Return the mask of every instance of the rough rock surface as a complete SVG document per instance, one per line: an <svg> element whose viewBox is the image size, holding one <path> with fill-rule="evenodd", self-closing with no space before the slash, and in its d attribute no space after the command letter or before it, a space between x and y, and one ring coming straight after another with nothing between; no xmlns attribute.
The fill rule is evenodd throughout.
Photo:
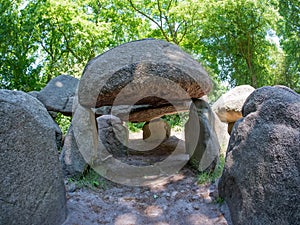
<svg viewBox="0 0 300 225"><path fill-rule="evenodd" d="M299 199L300 188L300 95L285 87L265 87L255 90L248 98L243 107L243 118L236 122L232 132L227 154L225 168L219 184L219 193L224 198L230 209L233 224L264 224L268 225L275 224L299 224L300 218L300 197Z"/></svg>
<svg viewBox="0 0 300 225"><path fill-rule="evenodd" d="M234 88L229 91L221 96L213 105L212 108L213 110L218 116L222 122L227 122L227 123L236 121L242 117L242 107L244 103L247 98L255 89L249 85L242 85Z"/></svg>
<svg viewBox="0 0 300 225"><path fill-rule="evenodd" d="M153 141L160 140L162 141L170 137L171 128L169 124L165 121L164 120L159 118L160 119L156 119L149 122L146 122L143 127L143 140L148 141Z"/></svg>
<svg viewBox="0 0 300 225"><path fill-rule="evenodd" d="M230 137L230 136L227 131L228 125L228 124L221 121L215 112L213 112L214 124L214 130L217 136L218 142L220 146L220 155L221 153L224 157L226 154L226 153Z"/></svg>
<svg viewBox="0 0 300 225"><path fill-rule="evenodd" d="M112 154L115 157L120 157L125 156L127 155L128 137L128 132L127 127L123 126L122 122L119 118L112 115L104 115L97 118L98 128L98 138L100 142L101 142L108 152Z"/></svg>
<svg viewBox="0 0 300 225"><path fill-rule="evenodd" d="M110 225L197 225L231 225L230 221L225 220L224 213L227 219L228 210L224 204L221 208L218 204L212 204L216 199L216 185L197 185L197 174L193 173L190 169L186 168L175 174L163 183L146 187L136 187L119 185L103 179L99 181L103 186L94 190L80 189L74 192L73 183L66 184L71 187L72 192L68 192L68 205L69 215L64 225L97 225L101 224Z"/></svg>
<svg viewBox="0 0 300 225"><path fill-rule="evenodd" d="M90 61L85 68L79 86L79 103L83 106L89 108L96 108L102 106L113 105L134 105L149 104L153 106L158 106L168 102L172 104L172 101L187 100L191 98L199 98L209 92L212 87L211 79L201 65L189 55L183 51L178 46L161 40L149 39L145 39L124 44L110 50Z"/></svg>
<svg viewBox="0 0 300 225"><path fill-rule="evenodd" d="M202 171L214 169L219 159L220 148L217 137L214 130L214 115L208 103L201 99L194 99L190 109L189 119L185 125L185 138L186 150L191 156L190 163L200 171Z"/></svg>
<svg viewBox="0 0 300 225"><path fill-rule="evenodd" d="M23 92L4 90L0 90L0 159L1 157L0 166L0 224L20 225L18 224L31 225L45 224L50 225L59 225L63 223L66 217L66 199L61 166L58 159L58 154L56 140L57 127L45 108L37 99Z"/></svg>
<svg viewBox="0 0 300 225"><path fill-rule="evenodd" d="M88 165L85 161L78 148L75 137L74 136L72 125L71 125L64 140L64 143L61 155L60 156L60 160L62 164L63 171L65 176L70 176L70 177L82 175L86 169Z"/></svg>
<svg viewBox="0 0 300 225"><path fill-rule="evenodd" d="M60 112L65 115L69 116L72 115L72 110L73 100L79 81L78 79L68 75L61 75L57 77L56 77L49 81L45 88L42 89L38 94L37 98L44 104L48 111L51 111Z"/></svg>
<svg viewBox="0 0 300 225"><path fill-rule="evenodd" d="M184 112L189 110L190 101L185 101L183 102L179 102L173 105L169 104L159 105L161 106L154 107L150 105L136 105L130 106L126 105L108 106L104 106L99 108L93 109L93 110L97 116L111 114L123 120L121 121L139 122L143 122L162 117L164 115L173 114L181 112Z"/></svg>
<svg viewBox="0 0 300 225"><path fill-rule="evenodd" d="M38 98L38 96L39 92L37 91L30 91L32 92L28 92L26 93L36 98Z"/></svg>
<svg viewBox="0 0 300 225"><path fill-rule="evenodd" d="M235 124L235 122L229 122L228 125L227 130L229 135L230 135Z"/></svg>

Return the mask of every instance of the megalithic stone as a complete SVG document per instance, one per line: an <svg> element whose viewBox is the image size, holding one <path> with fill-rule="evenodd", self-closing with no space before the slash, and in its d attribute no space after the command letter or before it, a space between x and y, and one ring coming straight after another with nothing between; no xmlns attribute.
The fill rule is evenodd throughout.
<svg viewBox="0 0 300 225"><path fill-rule="evenodd" d="M212 83L210 78L207 73L199 63L176 45L162 40L148 39L131 42L118 46L98 56L90 61L85 68L78 88L79 104L87 108L94 108L111 105L141 105L149 104L153 106L158 106L173 101L190 100L190 98L199 98L208 93L212 87Z"/></svg>
<svg viewBox="0 0 300 225"><path fill-rule="evenodd" d="M193 101L190 108L189 119L185 125L185 136L186 150L190 155L190 162L194 167L200 171L214 170L219 159L220 146L218 142L217 136L214 130L214 115L208 103L201 99L193 99Z"/></svg>
<svg viewBox="0 0 300 225"><path fill-rule="evenodd" d="M21 225L43 224L48 225L61 225L66 218L67 213L66 200L66 196L61 166L58 159L58 152L56 140L56 134L61 132L57 125L50 116L42 103L30 95L20 91L0 90L0 178L0 224Z"/></svg>

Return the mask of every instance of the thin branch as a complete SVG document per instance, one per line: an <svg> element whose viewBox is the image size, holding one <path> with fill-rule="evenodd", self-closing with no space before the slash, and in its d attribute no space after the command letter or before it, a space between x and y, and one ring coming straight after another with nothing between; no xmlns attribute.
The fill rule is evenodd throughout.
<svg viewBox="0 0 300 225"><path fill-rule="evenodd" d="M157 3L159 12L160 22L162 28L162 12L160 4L160 2L161 1L157 0Z"/></svg>
<svg viewBox="0 0 300 225"><path fill-rule="evenodd" d="M168 25L169 29L170 29L168 22L168 20L166 16L163 17L162 9L160 3L160 2L161 1L157 0L157 4L159 12L160 24L160 25L163 30L163 19L165 19ZM172 29L171 31L171 36L172 34ZM166 35L167 37L167 34Z"/></svg>
<svg viewBox="0 0 300 225"><path fill-rule="evenodd" d="M177 44L178 44L182 41L184 37L187 32L187 23L184 19L183 21L179 23L174 33L174 35L176 38L177 41L177 34L179 30L179 29L183 23L185 24L185 28L184 33L181 39L179 40Z"/></svg>
<svg viewBox="0 0 300 225"><path fill-rule="evenodd" d="M186 21L184 20L181 22L180 22L175 31L175 35L176 34L183 23L187 24L186 23Z"/></svg>
<svg viewBox="0 0 300 225"><path fill-rule="evenodd" d="M169 21L167 16L165 16L164 19L165 19L170 33L172 37L173 42L177 44L177 42L175 34L174 34L172 25Z"/></svg>
<svg viewBox="0 0 300 225"><path fill-rule="evenodd" d="M62 34L66 42L66 48L77 60L82 61L81 57L76 54L70 47L69 41L65 33L59 26L58 24L58 32L59 30Z"/></svg>
<svg viewBox="0 0 300 225"><path fill-rule="evenodd" d="M172 37L172 39L175 44L179 44L180 42L181 41L177 41L177 36L178 28L179 28L181 24L180 23L176 30L175 29L175 24L173 24L169 22L169 19L166 15L165 18L163 19L165 19L169 30ZM168 12L173 2L173 0L170 0L168 5L167 8L167 12Z"/></svg>
<svg viewBox="0 0 300 225"><path fill-rule="evenodd" d="M187 33L188 29L188 26L186 21L184 21L185 26L184 33L183 33L181 38L178 43L182 43L181 42L184 38ZM177 31L179 29L176 29L176 33Z"/></svg>
<svg viewBox="0 0 300 225"><path fill-rule="evenodd" d="M41 44L41 47L45 50L47 54L51 57L52 61L54 60L54 57L51 51L49 51L43 43L42 41L36 41Z"/></svg>
<svg viewBox="0 0 300 225"><path fill-rule="evenodd" d="M156 21L148 15L143 12L135 7L132 1L133 0L128 0L132 8L139 13L151 21L158 26L158 27L161 31L164 37L168 42L170 41L167 35L163 29L162 25L161 25Z"/></svg>
<svg viewBox="0 0 300 225"><path fill-rule="evenodd" d="M168 12L172 4L173 0L170 0L168 6L167 5L167 10Z"/></svg>
<svg viewBox="0 0 300 225"><path fill-rule="evenodd" d="M51 65L50 68L50 73L47 74L47 82L51 80L52 76L51 77L52 68L55 66L53 66L55 59L54 54L53 56L52 51L49 51L45 45L44 45L42 40L40 41L36 41L41 44L42 47L50 57L51 58L50 65Z"/></svg>

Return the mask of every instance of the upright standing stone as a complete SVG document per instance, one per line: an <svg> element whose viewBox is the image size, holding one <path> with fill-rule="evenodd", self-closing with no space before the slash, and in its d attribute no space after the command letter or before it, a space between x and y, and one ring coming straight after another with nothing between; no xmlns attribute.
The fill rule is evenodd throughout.
<svg viewBox="0 0 300 225"><path fill-rule="evenodd" d="M225 167L219 185L219 193L225 200L229 207L233 224L269 225L278 224L299 224L300 218L300 200L299 196L300 190L300 95L285 87L264 87L254 91L248 98L243 107L243 118L236 123L233 129L227 153Z"/></svg>
<svg viewBox="0 0 300 225"><path fill-rule="evenodd" d="M60 160L62 164L64 175L69 177L78 176L82 175L87 168L88 166L87 162L85 161L78 148L74 134L72 124L71 124L69 128L66 136L64 140L64 143L61 155L60 156Z"/></svg>
<svg viewBox="0 0 300 225"><path fill-rule="evenodd" d="M127 127L123 126L122 121L118 118L112 115L104 115L97 118L98 128L98 138L99 140L109 153L110 153L115 157L122 157L127 156L128 140L128 132Z"/></svg>
<svg viewBox="0 0 300 225"><path fill-rule="evenodd" d="M230 137L227 130L228 130L228 124L224 122L221 121L215 112L213 112L213 117L215 121L214 124L214 130L217 136L219 145L220 145L220 155L222 155L225 157L229 141Z"/></svg>
<svg viewBox="0 0 300 225"><path fill-rule="evenodd" d="M200 171L210 170L214 169L219 160L219 156L220 148L217 137L214 130L214 115L208 103L201 99L194 99L191 105L190 110L189 119L185 125L185 136L186 150L191 156L190 163Z"/></svg>
<svg viewBox="0 0 300 225"><path fill-rule="evenodd" d="M143 140L148 141L158 141L158 140L162 141L169 138L170 137L171 129L170 125L165 121L163 119L159 118L160 119L151 120L151 121L144 124L143 129Z"/></svg>
<svg viewBox="0 0 300 225"><path fill-rule="evenodd" d="M56 142L57 127L45 108L37 99L23 92L4 90L0 90L0 185L0 224L19 225L38 225L42 224L49 225L59 225L63 223L66 217L66 199L61 167L58 158L58 154Z"/></svg>

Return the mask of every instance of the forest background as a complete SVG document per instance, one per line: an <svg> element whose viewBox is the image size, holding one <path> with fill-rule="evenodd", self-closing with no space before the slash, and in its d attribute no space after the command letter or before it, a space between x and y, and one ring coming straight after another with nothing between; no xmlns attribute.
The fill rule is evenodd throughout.
<svg viewBox="0 0 300 225"><path fill-rule="evenodd" d="M61 74L66 74L80 78L84 67L90 59L120 44L138 39L149 38L163 39L176 44L189 53L203 65L215 82L213 98L218 97L226 88L244 84L249 84L256 88L263 86L279 84L287 86L300 93L300 8L298 0L142 0L0 0L0 88L26 91L38 91L44 87L49 80Z"/></svg>

